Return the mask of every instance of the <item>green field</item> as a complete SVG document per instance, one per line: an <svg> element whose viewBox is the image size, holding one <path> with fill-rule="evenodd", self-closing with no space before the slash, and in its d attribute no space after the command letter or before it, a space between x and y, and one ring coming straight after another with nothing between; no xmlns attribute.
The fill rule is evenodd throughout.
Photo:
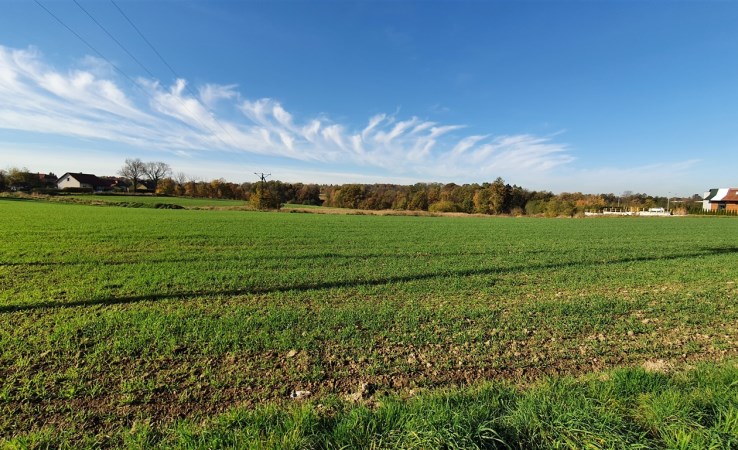
<svg viewBox="0 0 738 450"><path fill-rule="evenodd" d="M86 204L99 204L122 205L132 207L151 207L155 205L177 205L187 209L206 208L220 208L245 206L247 202L239 200L177 197L172 197L148 195L94 194L76 194L74 195L62 195L52 199L59 201Z"/></svg>
<svg viewBox="0 0 738 450"><path fill-rule="evenodd" d="M0 198L0 372L0 441L11 447L108 446L194 448L242 447L309 448L402 447L433 448L738 448L738 220L727 218L645 218L575 219L418 217L266 213L243 211L97 207L64 203ZM303 400L290 399L293 389L312 392Z"/></svg>

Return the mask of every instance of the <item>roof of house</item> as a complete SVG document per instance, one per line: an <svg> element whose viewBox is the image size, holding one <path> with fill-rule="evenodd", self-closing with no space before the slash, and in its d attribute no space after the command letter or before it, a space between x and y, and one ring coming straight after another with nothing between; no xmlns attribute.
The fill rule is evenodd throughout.
<svg viewBox="0 0 738 450"><path fill-rule="evenodd" d="M719 188L716 194L710 198L710 201L713 202L722 201L722 200L727 194L729 190L728 188Z"/></svg>
<svg viewBox="0 0 738 450"><path fill-rule="evenodd" d="M710 189L710 191L706 192L706 196L702 199L710 202L738 201L738 188L718 188L716 189Z"/></svg>
<svg viewBox="0 0 738 450"><path fill-rule="evenodd" d="M728 191L724 197L719 201L725 201L738 202L738 188L729 188Z"/></svg>
<svg viewBox="0 0 738 450"><path fill-rule="evenodd" d="M713 189L710 189L709 192L704 193L706 194L703 199L709 201L717 194L718 190L717 188Z"/></svg>
<svg viewBox="0 0 738 450"><path fill-rule="evenodd" d="M51 174L38 173L39 180L43 182L56 182L58 179L55 175Z"/></svg>
<svg viewBox="0 0 738 450"><path fill-rule="evenodd" d="M60 180L68 175L74 178L82 184L88 184L94 186L110 186L110 181L102 179L93 174L75 173L66 173L61 177L59 177Z"/></svg>
<svg viewBox="0 0 738 450"><path fill-rule="evenodd" d="M147 189L151 189L152 190L156 188L156 185L153 180L141 180L140 183L140 185L142 185L146 187Z"/></svg>
<svg viewBox="0 0 738 450"><path fill-rule="evenodd" d="M131 183L127 180L123 178L111 176L105 176L101 177L98 177L110 183L111 186L122 186L126 187L130 185Z"/></svg>

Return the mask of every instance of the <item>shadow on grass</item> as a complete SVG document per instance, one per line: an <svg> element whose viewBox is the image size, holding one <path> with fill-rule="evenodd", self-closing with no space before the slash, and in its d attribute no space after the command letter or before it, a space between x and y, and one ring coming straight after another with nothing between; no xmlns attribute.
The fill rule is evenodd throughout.
<svg viewBox="0 0 738 450"><path fill-rule="evenodd" d="M133 265L138 264L143 265L193 263L257 263L265 261L304 260L331 259L344 259L348 260L385 258L400 259L451 257L461 258L473 256L482 256L486 255L497 256L488 252L465 252L438 252L382 253L342 254L333 252L291 255L249 255L245 257L225 256L189 258L147 259L124 261L117 260L111 261L104 261L93 259L82 261L38 261L16 262L0 262L0 267L39 267L66 266ZM530 255L546 253L546 250L533 249L523 252Z"/></svg>
<svg viewBox="0 0 738 450"><path fill-rule="evenodd" d="M455 270L422 274L394 276L370 280L346 280L298 284L261 288L257 287L223 290L195 291L191 292L154 294L81 300L61 303L54 301L47 301L28 304L0 305L0 313L24 311L52 308L69 308L83 306L129 304L148 301L167 300L184 300L201 297L256 295L285 292L298 292L367 286L376 286L425 280L439 278L462 277L499 274L572 267L601 266L639 262L695 258L726 254L738 253L738 247L725 247L708 249L696 252L657 256L649 256L625 258L607 261L583 261L507 267L497 267L473 269Z"/></svg>

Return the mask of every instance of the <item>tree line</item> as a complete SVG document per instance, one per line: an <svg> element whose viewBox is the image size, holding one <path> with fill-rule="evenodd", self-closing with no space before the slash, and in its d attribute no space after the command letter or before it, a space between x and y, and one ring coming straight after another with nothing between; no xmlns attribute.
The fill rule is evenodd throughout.
<svg viewBox="0 0 738 450"><path fill-rule="evenodd" d="M255 194L261 190L260 182L247 182L239 184L230 182L223 179L216 179L209 181L200 181L178 177L170 177L160 181L156 193L161 195L180 196L199 198L228 199L250 201ZM264 186L264 192L278 200L278 204L288 203L319 206L323 203L321 199L321 186L316 184L288 183L277 181L267 181Z"/></svg>
<svg viewBox="0 0 738 450"><path fill-rule="evenodd" d="M667 198L627 191L620 195L613 194L553 193L549 191L536 191L509 184L499 177L492 182L467 184L444 183L417 183L413 185L378 184L356 184L328 185L289 183L279 181L235 183L220 178L209 181L196 180L181 172L174 174L168 164L161 162L144 162L139 159L127 159L118 174L129 180L133 189L143 180L148 181L156 194L161 195L250 201L260 207L276 208L285 203L371 210L421 211L497 215L542 215L551 217L581 215L587 210L600 210L604 208L641 209L667 206ZM0 190L5 190L14 183L22 182L39 184L38 175L27 170L14 168L0 171ZM696 194L690 198L672 199L672 207L691 212L701 211L701 197Z"/></svg>
<svg viewBox="0 0 738 450"><path fill-rule="evenodd" d="M503 179L499 177L490 183L475 184L435 183L419 183L409 186L386 184L363 185L359 184L349 184L334 186L322 186L324 205L333 207L375 210L400 210L497 215L543 215L551 217L580 215L587 210L600 210L608 207L628 209L643 209L667 206L667 198L625 191L622 195L608 194L562 193L556 195L549 191L537 191L506 183ZM690 198L677 200L673 205L680 208L693 209L700 205L701 197L696 195Z"/></svg>
<svg viewBox="0 0 738 450"><path fill-rule="evenodd" d="M152 190L158 195L181 196L200 198L230 199L256 202L259 207L279 208L283 203L294 203L308 205L322 205L320 186L313 184L291 183L285 183L278 181L271 181L264 183L232 183L221 178L208 181L200 181L192 179L182 172L174 174L169 165L163 162L144 162L139 159L127 159L118 173L132 182L134 194L139 180L145 179L152 184Z"/></svg>
<svg viewBox="0 0 738 450"><path fill-rule="evenodd" d="M239 199L254 202L256 195L275 199L277 206L287 203L370 210L422 211L496 215L540 215L551 217L580 215L589 210L598 211L604 208L641 209L667 206L667 198L626 191L622 194L586 194L578 192L554 194L549 191L537 191L506 183L501 177L490 183L457 184L453 183L417 183L413 185L378 184L361 184L323 185L267 181L261 193L261 182L235 184L218 178L209 182L166 178L159 185L157 194L207 198ZM671 207L693 212L701 210L701 196L695 195L689 198L671 199Z"/></svg>

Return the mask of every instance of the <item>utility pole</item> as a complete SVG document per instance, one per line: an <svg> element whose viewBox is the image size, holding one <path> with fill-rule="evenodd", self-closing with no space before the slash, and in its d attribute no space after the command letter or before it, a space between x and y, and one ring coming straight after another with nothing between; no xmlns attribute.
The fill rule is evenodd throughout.
<svg viewBox="0 0 738 450"><path fill-rule="evenodd" d="M670 194L672 193L668 192L667 195L667 213L669 212L670 202Z"/></svg>
<svg viewBox="0 0 738 450"><path fill-rule="evenodd" d="M254 174L260 177L261 185L261 189L263 193L264 189L264 185L266 182L266 178L270 176L271 176L271 174L257 173L255 172Z"/></svg>
<svg viewBox="0 0 738 450"><path fill-rule="evenodd" d="M279 209L280 206L279 201L279 194L270 192L266 187L266 179L272 174L258 173L254 172L255 175L259 176L260 184L257 188L256 195L251 198L251 204L260 210L271 209Z"/></svg>

